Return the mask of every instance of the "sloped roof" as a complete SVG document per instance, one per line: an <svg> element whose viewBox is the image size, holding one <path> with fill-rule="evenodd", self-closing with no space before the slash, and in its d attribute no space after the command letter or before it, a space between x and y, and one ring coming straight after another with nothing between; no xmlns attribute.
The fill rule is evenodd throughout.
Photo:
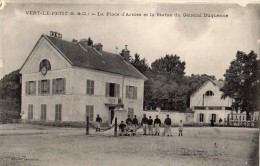
<svg viewBox="0 0 260 166"><path fill-rule="evenodd" d="M103 51L98 51L91 46L88 46L86 42L85 41L75 42L63 40L59 38L52 37L47 35L42 35L70 62L72 66L74 66L93 69L108 72L114 73L122 75L129 76L146 80L147 78L141 73L133 66L129 63L125 61L123 57L117 54L115 54Z"/></svg>
<svg viewBox="0 0 260 166"><path fill-rule="evenodd" d="M193 95L200 89L204 86L209 82L212 82L215 86L219 87L220 90L224 85L224 81L220 81L214 80L210 78L208 78L208 80L204 82L201 86L194 91L191 95Z"/></svg>

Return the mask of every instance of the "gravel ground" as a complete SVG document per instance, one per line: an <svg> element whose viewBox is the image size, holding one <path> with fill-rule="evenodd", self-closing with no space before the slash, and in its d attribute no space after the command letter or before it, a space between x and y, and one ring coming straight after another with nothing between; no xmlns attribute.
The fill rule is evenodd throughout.
<svg viewBox="0 0 260 166"><path fill-rule="evenodd" d="M154 165L179 166L183 165L202 166L218 166L222 166L226 165L231 166L243 166L248 165L257 166L259 161L259 129L247 128L190 127L184 129L184 137L178 137L177 128L172 128L173 133L173 137L149 136L145 136L141 135L142 130L138 129L138 135L133 137L121 136L123 137L113 137L113 129L105 132L97 133L90 129L90 135L85 135L85 129L71 128L56 128L24 124L0 124L0 165L20 166L41 165L45 166L56 165L70 166L75 165L95 165L99 166L108 165L118 166L127 165L135 166Z"/></svg>

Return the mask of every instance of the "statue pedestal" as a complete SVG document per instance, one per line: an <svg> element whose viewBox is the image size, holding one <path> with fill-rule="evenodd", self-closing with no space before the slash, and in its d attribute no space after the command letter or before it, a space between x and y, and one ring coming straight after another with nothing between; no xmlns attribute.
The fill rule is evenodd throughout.
<svg viewBox="0 0 260 166"><path fill-rule="evenodd" d="M122 108L115 108L114 111L114 115L113 124L115 124L115 118L117 118L117 124L120 124L122 120L123 122L124 120L124 124L126 119L127 119L127 110L125 110Z"/></svg>

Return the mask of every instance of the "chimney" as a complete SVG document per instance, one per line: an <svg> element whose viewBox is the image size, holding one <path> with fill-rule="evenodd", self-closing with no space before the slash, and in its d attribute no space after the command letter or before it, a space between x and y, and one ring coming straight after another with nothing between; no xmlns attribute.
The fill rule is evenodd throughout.
<svg viewBox="0 0 260 166"><path fill-rule="evenodd" d="M123 52L123 55L126 62L129 62L130 55L130 51L127 49L127 45L125 45L125 48Z"/></svg>
<svg viewBox="0 0 260 166"><path fill-rule="evenodd" d="M53 37L62 39L62 34L57 32L51 31L50 32L50 36Z"/></svg>
<svg viewBox="0 0 260 166"><path fill-rule="evenodd" d="M101 50L102 52L102 47L104 46L100 43L97 43L93 45L93 46L96 50L100 52Z"/></svg>

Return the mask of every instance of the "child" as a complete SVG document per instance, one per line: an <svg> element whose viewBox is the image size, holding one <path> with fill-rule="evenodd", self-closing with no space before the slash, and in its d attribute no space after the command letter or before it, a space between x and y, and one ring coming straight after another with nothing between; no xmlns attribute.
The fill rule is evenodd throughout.
<svg viewBox="0 0 260 166"><path fill-rule="evenodd" d="M178 125L179 129L178 127L179 132L179 136L184 136L182 135L183 129L183 123L181 119Z"/></svg>
<svg viewBox="0 0 260 166"><path fill-rule="evenodd" d="M119 126L119 136L124 135L126 135L125 130L126 125L125 125L123 121L121 121L121 124Z"/></svg>

